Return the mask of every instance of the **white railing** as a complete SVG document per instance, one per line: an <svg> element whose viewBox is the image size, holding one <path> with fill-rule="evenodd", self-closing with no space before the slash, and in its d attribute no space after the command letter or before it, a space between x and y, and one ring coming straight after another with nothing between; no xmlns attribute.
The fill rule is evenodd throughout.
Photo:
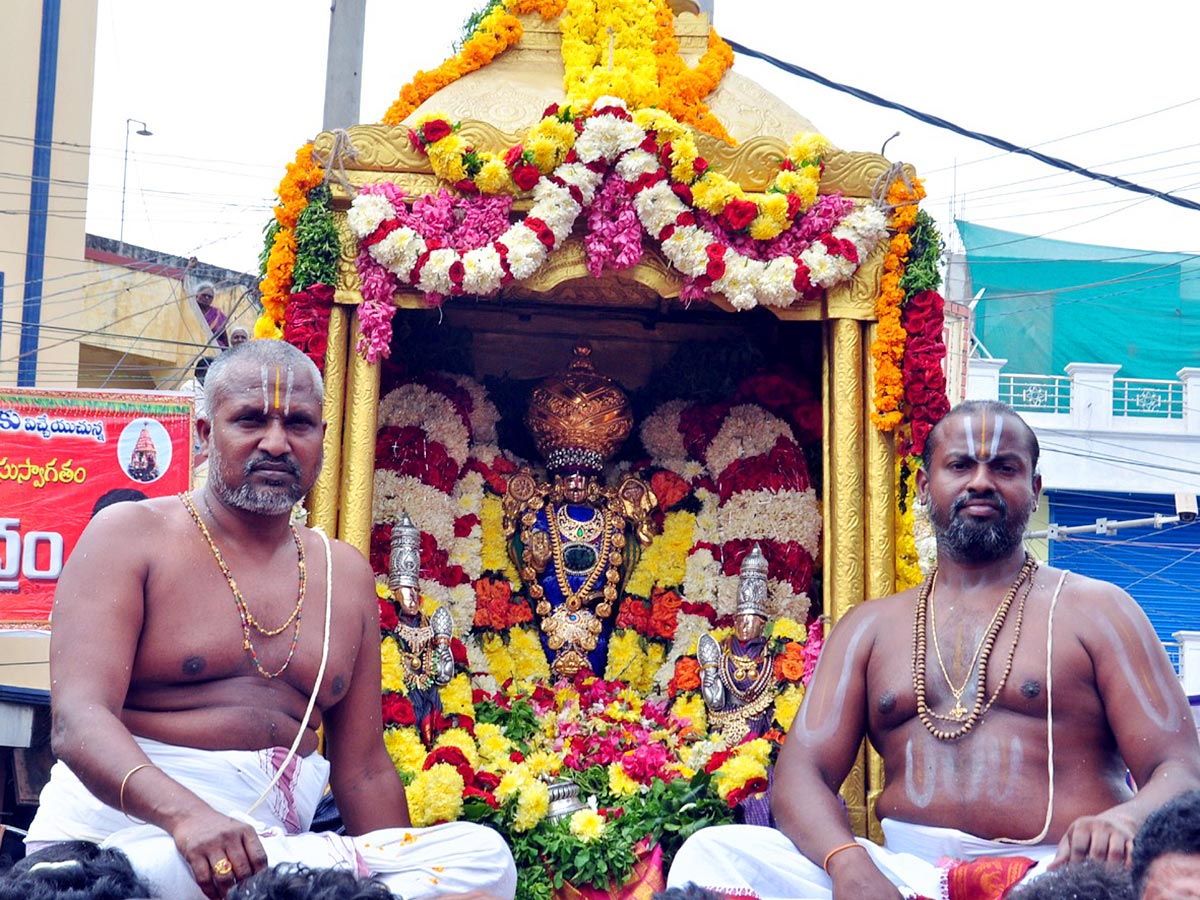
<svg viewBox="0 0 1200 900"><path fill-rule="evenodd" d="M1113 416L1179 419L1184 418L1184 383L1177 381L1138 379L1113 379Z"/></svg>
<svg viewBox="0 0 1200 900"><path fill-rule="evenodd" d="M1019 412L1031 412L1065 414L1070 413L1070 378L1062 376L1018 374L1006 375L1002 374L999 379L999 399L1011 406Z"/></svg>
<svg viewBox="0 0 1200 900"><path fill-rule="evenodd" d="M1200 435L1200 367L1179 369L1179 380L1161 380L1116 378L1120 365L1088 363L1072 363L1066 366L1066 375L1002 372L1005 359L971 359L969 367L968 397L999 399L1024 414L1032 414L1046 426L1054 419L1061 419L1061 427L1090 431L1151 429L1158 432Z"/></svg>

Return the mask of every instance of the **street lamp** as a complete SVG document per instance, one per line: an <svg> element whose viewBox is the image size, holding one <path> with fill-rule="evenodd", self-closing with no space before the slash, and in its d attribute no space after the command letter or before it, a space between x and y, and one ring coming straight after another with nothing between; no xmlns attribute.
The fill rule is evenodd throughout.
<svg viewBox="0 0 1200 900"><path fill-rule="evenodd" d="M151 136L152 132L148 130L146 122L127 118L126 125L123 176L121 202L120 237L120 242L123 246L123 236L125 216L125 207L128 164L130 125L136 123L142 127L134 133L143 136Z"/></svg>

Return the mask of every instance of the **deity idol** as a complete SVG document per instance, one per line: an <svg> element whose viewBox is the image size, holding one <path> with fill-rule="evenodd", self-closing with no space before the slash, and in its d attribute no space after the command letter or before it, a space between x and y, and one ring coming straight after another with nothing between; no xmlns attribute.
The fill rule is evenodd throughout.
<svg viewBox="0 0 1200 900"><path fill-rule="evenodd" d="M420 725L432 710L442 710L438 687L448 683L453 675L453 657L450 645L453 625L449 611L439 605L429 617L422 613L419 586L420 548L420 531L404 511L393 528L390 552L388 584L395 594L398 607L398 623L393 631L400 651L402 671L408 699L413 705L416 722Z"/></svg>
<svg viewBox="0 0 1200 900"><path fill-rule="evenodd" d="M767 647L764 631L768 616L767 561L757 542L744 559L740 568L738 600L734 621L734 632L719 643L711 634L703 634L699 641L697 655L701 668L701 690L708 712L710 731L721 733L730 745L741 742L747 735L760 736L768 730L773 716L776 687L773 658Z"/></svg>
<svg viewBox="0 0 1200 900"><path fill-rule="evenodd" d="M614 489L601 483L604 464L615 454L632 429L632 415L627 397L615 381L594 371L588 344L577 344L572 361L564 373L546 379L534 391L525 421L546 464L547 479L541 482L527 466L510 476L504 500L504 525L512 555L538 622L553 676L568 678L584 668L603 675L616 604L625 578L652 537L651 513L657 502L647 483L627 472Z"/></svg>

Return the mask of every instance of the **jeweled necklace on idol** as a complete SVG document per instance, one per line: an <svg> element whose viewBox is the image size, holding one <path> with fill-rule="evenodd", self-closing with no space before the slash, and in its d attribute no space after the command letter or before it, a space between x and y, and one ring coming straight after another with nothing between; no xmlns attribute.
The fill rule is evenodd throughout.
<svg viewBox="0 0 1200 900"><path fill-rule="evenodd" d="M553 523L548 529L555 568L556 577L567 607L573 611L579 610L590 596L601 574L609 567L613 543L613 530L610 525L607 512L602 509L596 510L594 521L598 520L600 524L601 543L594 563L578 590L572 591L567 577L563 537L557 524L560 514L556 507ZM611 605L607 584L605 590L605 604ZM597 611L602 618L607 616L609 610ZM615 599L615 586L612 593Z"/></svg>
<svg viewBox="0 0 1200 900"><path fill-rule="evenodd" d="M913 680L918 716L929 733L938 740L955 740L968 734L993 704L1005 685L1011 670L1025 605L1033 584L1033 575L1039 563L1027 553L1025 561L994 614L972 658L972 662L962 686L956 688L947 671L934 633L935 652L948 687L955 700L955 705L948 715L936 714L928 707L926 689L927 655L926 620L934 618L931 611L933 591L937 576L936 566L923 584L917 599L914 615L914 637ZM1028 579L1028 584L1020 602L1013 639L1005 669L995 690L988 699L986 685L988 664L995 642L1021 586ZM972 672L976 672L976 689L973 707L968 715L961 702ZM960 723L957 730L942 730L932 721L934 717Z"/></svg>
<svg viewBox="0 0 1200 900"><path fill-rule="evenodd" d="M230 588L238 611L243 633L243 649L250 654L252 662L259 674L268 679L279 677L288 668L297 648L307 583L304 547L298 531L293 524L289 524L298 557L299 586L297 602L287 619L277 628L265 628L252 613L233 576L220 550L188 493L183 491L179 496L190 516L207 543L211 552ZM262 665L252 638L252 631L257 631L261 635L269 637L281 634L290 624L293 628L293 634L287 655L281 666L273 672L266 670ZM212 510L205 499L211 516Z"/></svg>

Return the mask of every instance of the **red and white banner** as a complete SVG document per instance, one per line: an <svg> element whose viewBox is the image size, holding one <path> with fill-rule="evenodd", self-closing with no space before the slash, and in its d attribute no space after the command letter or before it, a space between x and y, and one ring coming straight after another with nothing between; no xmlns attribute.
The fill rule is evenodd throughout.
<svg viewBox="0 0 1200 900"><path fill-rule="evenodd" d="M53 596L62 568L94 512L110 502L161 496L188 490L191 482L193 399L188 394L145 392L16 389L0 388L0 627L44 627L48 624Z"/></svg>

